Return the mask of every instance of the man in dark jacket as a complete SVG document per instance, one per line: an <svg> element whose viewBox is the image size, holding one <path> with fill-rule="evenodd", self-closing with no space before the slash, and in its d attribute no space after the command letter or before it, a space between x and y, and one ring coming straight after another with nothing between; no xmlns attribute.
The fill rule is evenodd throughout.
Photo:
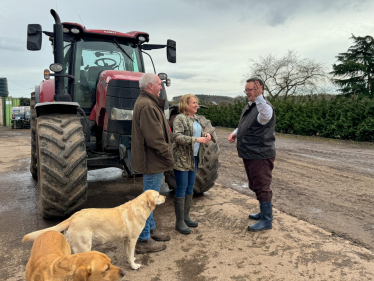
<svg viewBox="0 0 374 281"><path fill-rule="evenodd" d="M161 81L157 75L149 73L145 73L139 81L141 92L134 105L132 127L131 160L133 172L143 174L143 192L150 189L160 191L162 181L164 172L173 169L174 162L172 152L171 133L164 112L164 100L158 97L162 88ZM166 244L156 241L166 241L170 240L170 235L157 231L152 212L146 222L144 229L140 235L135 249L138 254L160 251L166 249Z"/></svg>
<svg viewBox="0 0 374 281"><path fill-rule="evenodd" d="M239 157L243 160L249 183L249 188L256 193L256 196L260 204L260 212L257 214L250 214L248 219L258 220L258 222L247 227L249 231L258 231L272 228L272 191L270 187L272 179L272 171L274 166L275 154L275 113L272 106L263 96L263 89L264 85L263 81L257 78L251 78L246 81L245 92L250 102L244 107L238 127L227 139L231 142L237 141L237 148Z"/></svg>

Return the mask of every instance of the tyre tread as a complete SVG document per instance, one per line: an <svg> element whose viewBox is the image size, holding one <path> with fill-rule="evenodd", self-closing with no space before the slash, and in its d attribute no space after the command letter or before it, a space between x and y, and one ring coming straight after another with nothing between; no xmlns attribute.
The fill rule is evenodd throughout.
<svg viewBox="0 0 374 281"><path fill-rule="evenodd" d="M83 127L76 115L60 114L52 114L38 117L36 130L38 143L39 169L40 202L39 206L44 218L59 217L65 217L84 207L87 197L87 158L86 148L84 144L84 138Z"/></svg>

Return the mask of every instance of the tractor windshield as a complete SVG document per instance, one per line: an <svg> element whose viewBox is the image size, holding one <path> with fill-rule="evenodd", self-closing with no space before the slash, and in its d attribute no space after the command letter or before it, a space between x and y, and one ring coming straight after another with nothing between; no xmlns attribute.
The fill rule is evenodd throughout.
<svg viewBox="0 0 374 281"><path fill-rule="evenodd" d="M139 50L136 44L126 43L109 40L107 41L99 41L88 38L83 38L76 43L75 73L74 88L74 101L79 103L82 108L91 108L95 99L95 92L98 79L100 73L105 70L116 70L141 72L142 68Z"/></svg>

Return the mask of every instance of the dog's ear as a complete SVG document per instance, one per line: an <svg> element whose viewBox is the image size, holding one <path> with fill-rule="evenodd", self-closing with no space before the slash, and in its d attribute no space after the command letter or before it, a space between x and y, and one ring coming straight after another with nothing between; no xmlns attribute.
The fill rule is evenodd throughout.
<svg viewBox="0 0 374 281"><path fill-rule="evenodd" d="M88 277L88 276L91 272L91 269L84 266L81 266L77 268L74 274L73 281L86 281Z"/></svg>
<svg viewBox="0 0 374 281"><path fill-rule="evenodd" d="M156 199L153 194L153 192L152 194L151 192L147 194L147 202L149 206L152 209L150 210L154 210L156 205L155 203L155 199Z"/></svg>

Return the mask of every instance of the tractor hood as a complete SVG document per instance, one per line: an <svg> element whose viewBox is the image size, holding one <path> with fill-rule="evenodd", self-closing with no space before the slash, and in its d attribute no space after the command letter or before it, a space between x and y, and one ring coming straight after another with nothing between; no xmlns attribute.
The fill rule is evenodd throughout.
<svg viewBox="0 0 374 281"><path fill-rule="evenodd" d="M144 73L135 72L127 71L110 70L106 70L106 71L101 72L99 79L98 86L99 88L99 85L105 88L106 91L108 85L110 81L115 80L135 81L139 81L141 77L142 77Z"/></svg>

